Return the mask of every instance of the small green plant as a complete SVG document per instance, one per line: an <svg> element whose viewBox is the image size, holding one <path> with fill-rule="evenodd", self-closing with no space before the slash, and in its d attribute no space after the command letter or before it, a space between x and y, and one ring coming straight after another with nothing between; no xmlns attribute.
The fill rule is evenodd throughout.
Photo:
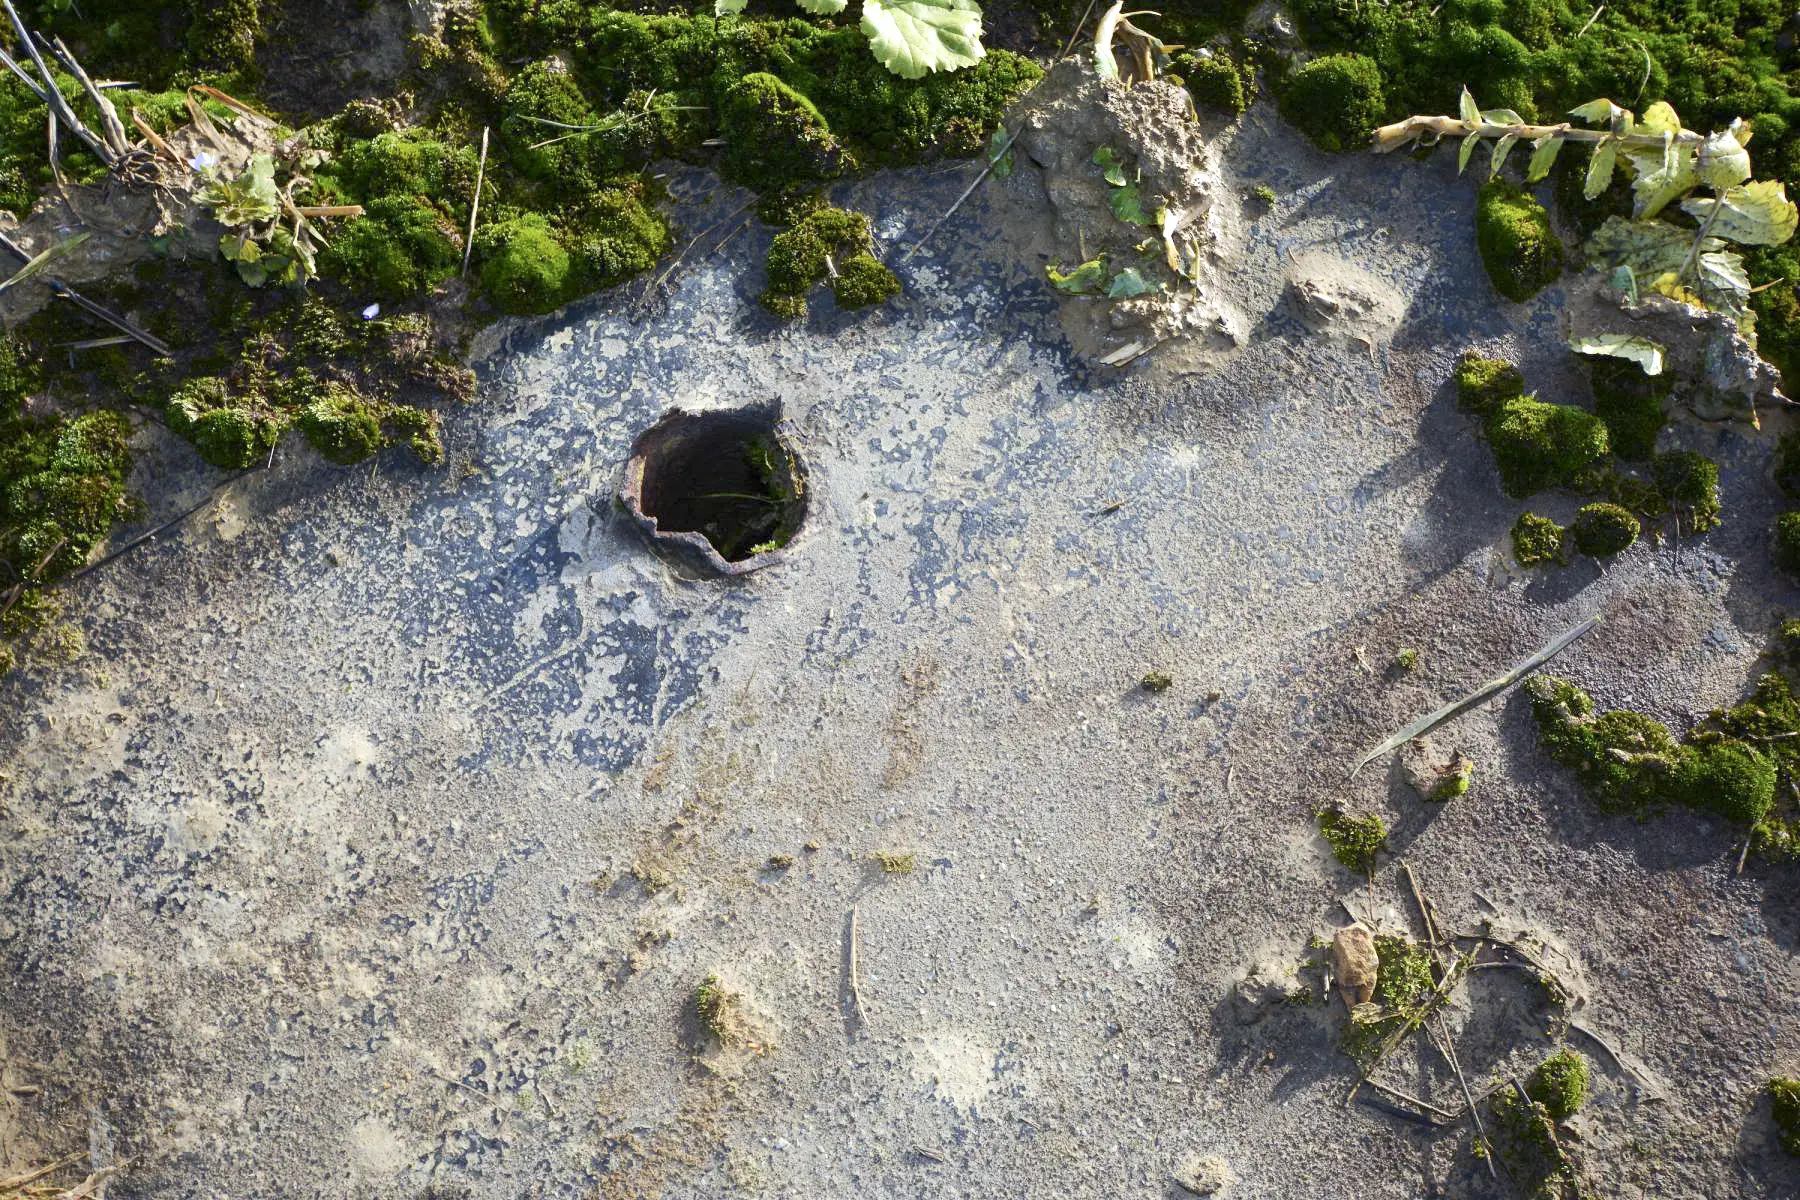
<svg viewBox="0 0 1800 1200"><path fill-rule="evenodd" d="M893 74L908 79L918 79L933 71L948 71L974 65L986 54L982 42L982 10L973 0L862 0L861 28L876 59ZM833 15L845 11L849 0L795 0L799 8L813 15ZM744 13L749 0L715 0L714 14L721 17Z"/></svg>
<svg viewBox="0 0 1800 1200"><path fill-rule="evenodd" d="M1341 1048L1365 1071L1372 1069L1393 1038L1407 1028L1416 1027L1443 998L1434 978L1431 955L1425 947L1405 938L1378 934L1374 940L1377 959L1376 981L1372 1001L1356 1006L1341 1038Z"/></svg>
<svg viewBox="0 0 1800 1200"><path fill-rule="evenodd" d="M702 1028L724 1048L742 1047L760 1053L764 1048L755 1041L753 1027L745 1011L743 996L723 983L717 974L708 974L696 988L693 997L694 1011Z"/></svg>
<svg viewBox="0 0 1800 1200"><path fill-rule="evenodd" d="M1378 816L1351 817L1339 806L1332 804L1321 808L1317 814L1318 828L1339 863L1349 870L1363 874L1372 872L1378 855L1386 846L1387 828Z"/></svg>
<svg viewBox="0 0 1800 1200"><path fill-rule="evenodd" d="M278 187L274 158L261 152L252 157L243 172L231 177L212 166L204 166L205 180L195 198L225 230L219 241L220 254L234 265L240 277L248 286L259 287L269 282L300 287L317 275L316 256L322 244L310 220L332 210L297 207L291 196L310 181L296 175Z"/></svg>
<svg viewBox="0 0 1800 1200"><path fill-rule="evenodd" d="M1273 208L1278 198L1275 189L1266 183L1256 185L1250 189L1250 196L1266 208Z"/></svg>
<svg viewBox="0 0 1800 1200"><path fill-rule="evenodd" d="M1172 686L1173 680L1171 676L1164 672L1158 671L1152 671L1143 676L1140 682L1140 686L1144 691L1152 693L1161 693L1166 691Z"/></svg>
<svg viewBox="0 0 1800 1200"><path fill-rule="evenodd" d="M1532 567L1566 563L1568 531L1554 520L1526 511L1516 521L1511 532L1514 557L1521 566Z"/></svg>
<svg viewBox="0 0 1800 1200"><path fill-rule="evenodd" d="M1720 523L1721 509L1718 498L1719 468L1714 461L1694 451L1671 451L1657 455L1653 461L1653 476L1659 493L1678 519L1685 516L1685 532L1692 534L1710 530Z"/></svg>
<svg viewBox="0 0 1800 1200"><path fill-rule="evenodd" d="M917 869L916 854L879 850L873 852L871 856L885 875L910 875Z"/></svg>
<svg viewBox="0 0 1800 1200"><path fill-rule="evenodd" d="M1800 1155L1800 1079L1775 1078L1770 1081L1769 1086L1773 1116L1783 1148L1790 1154Z"/></svg>
<svg viewBox="0 0 1800 1200"><path fill-rule="evenodd" d="M1466 351L1456 367L1454 378L1459 404L1464 410L1483 417L1491 416L1503 402L1523 396L1525 388L1524 376L1515 365L1504 360L1485 358L1472 351Z"/></svg>
<svg viewBox="0 0 1800 1200"><path fill-rule="evenodd" d="M1394 667L1401 672L1411 672L1417 668L1420 658L1419 652L1416 648L1407 647L1397 650L1394 659Z"/></svg>
<svg viewBox="0 0 1800 1200"><path fill-rule="evenodd" d="M1565 1121L1579 1110L1587 1099L1589 1087L1589 1063L1580 1053L1564 1049L1545 1059L1532 1073L1524 1086L1528 1096L1543 1107L1551 1118L1558 1122Z"/></svg>
<svg viewBox="0 0 1800 1200"><path fill-rule="evenodd" d="M1595 558L1608 557L1620 553L1636 541L1640 531L1640 524L1636 516L1619 505L1602 502L1584 506L1578 511L1570 529L1576 548L1582 553Z"/></svg>

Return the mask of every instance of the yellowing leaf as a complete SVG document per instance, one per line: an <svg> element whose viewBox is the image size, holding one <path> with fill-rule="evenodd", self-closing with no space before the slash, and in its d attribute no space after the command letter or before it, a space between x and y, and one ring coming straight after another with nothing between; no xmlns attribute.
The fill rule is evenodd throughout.
<svg viewBox="0 0 1800 1200"><path fill-rule="evenodd" d="M1716 191L1728 189L1749 180L1752 173L1750 157L1736 136L1742 121L1734 121L1731 128L1713 133L1704 139L1696 157L1695 169L1699 180Z"/></svg>
<svg viewBox="0 0 1800 1200"><path fill-rule="evenodd" d="M975 0L863 0L861 27L877 60L900 78L919 79L931 72L973 66L984 57L981 10Z"/></svg>
<svg viewBox="0 0 1800 1200"><path fill-rule="evenodd" d="M1465 171L1472 157L1475 147L1481 140L1480 132L1468 134L1464 139L1459 151L1458 171L1460 175Z"/></svg>
<svg viewBox="0 0 1800 1200"><path fill-rule="evenodd" d="M1596 125L1610 125L1615 112L1623 111L1609 99L1602 98L1584 104L1570 111L1569 115L1583 121Z"/></svg>
<svg viewBox="0 0 1800 1200"><path fill-rule="evenodd" d="M745 10L748 0L715 0L714 12L716 16L740 14Z"/></svg>
<svg viewBox="0 0 1800 1200"><path fill-rule="evenodd" d="M797 5L806 12L816 15L832 15L843 11L847 6L848 0L796 0Z"/></svg>
<svg viewBox="0 0 1800 1200"><path fill-rule="evenodd" d="M1489 123L1499 125L1519 125L1524 123L1520 114L1511 109L1496 109L1484 111L1481 115L1483 120Z"/></svg>
<svg viewBox="0 0 1800 1200"><path fill-rule="evenodd" d="M1681 130L1680 119L1673 107L1665 101L1658 101L1650 106L1644 113L1638 124L1641 130L1657 133L1678 134Z"/></svg>
<svg viewBox="0 0 1800 1200"><path fill-rule="evenodd" d="M1611 185L1619 146L1614 142L1606 142L1597 147L1591 157L1584 183L1584 196L1588 199L1595 199Z"/></svg>
<svg viewBox="0 0 1800 1200"><path fill-rule="evenodd" d="M1694 168L1694 152L1692 147L1678 142L1665 130L1663 147L1633 147L1627 150L1628 158L1637 172L1632 184L1634 199L1634 216L1644 218L1655 216L1671 202L1692 190L1700 182Z"/></svg>
<svg viewBox="0 0 1800 1200"><path fill-rule="evenodd" d="M1481 120L1481 111L1466 85L1462 91L1460 99L1460 117L1465 125L1473 126L1479 124Z"/></svg>
<svg viewBox="0 0 1800 1200"><path fill-rule="evenodd" d="M1490 180L1498 177L1506 159L1519 140L1516 134L1505 134L1495 142L1492 150L1490 166Z"/></svg>
<svg viewBox="0 0 1800 1200"><path fill-rule="evenodd" d="M1800 216L1794 203L1787 198L1784 183L1768 179L1730 188L1721 200L1692 197L1682 202L1682 210L1705 225L1710 235L1746 245L1774 245L1784 243L1794 236ZM1714 217L1713 210L1720 204L1724 205Z"/></svg>
<svg viewBox="0 0 1800 1200"><path fill-rule="evenodd" d="M1646 338L1619 334L1603 334L1594 336L1573 338L1570 343L1570 348L1583 355L1614 357L1635 363L1649 375L1657 375L1662 373L1664 347Z"/></svg>

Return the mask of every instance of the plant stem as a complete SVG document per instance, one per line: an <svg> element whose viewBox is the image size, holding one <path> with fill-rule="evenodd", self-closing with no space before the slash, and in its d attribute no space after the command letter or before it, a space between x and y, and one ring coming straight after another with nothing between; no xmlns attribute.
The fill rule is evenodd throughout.
<svg viewBox="0 0 1800 1200"><path fill-rule="evenodd" d="M1512 136L1522 141L1532 141L1547 137L1556 137L1566 141L1597 143L1614 142L1627 146L1663 147L1665 134L1653 132L1617 134L1605 129L1577 128L1565 122L1554 125L1467 123L1457 117L1417 115L1376 130L1372 138L1372 149L1377 153L1386 153L1422 138L1465 137L1472 133L1488 138ZM1673 137L1677 143L1698 145L1703 139L1699 133L1684 128Z"/></svg>
<svg viewBox="0 0 1800 1200"><path fill-rule="evenodd" d="M1677 277L1678 283L1686 280L1696 265L1702 246L1719 214L1723 210L1724 192L1716 187L1714 193L1715 202L1702 224Z"/></svg>

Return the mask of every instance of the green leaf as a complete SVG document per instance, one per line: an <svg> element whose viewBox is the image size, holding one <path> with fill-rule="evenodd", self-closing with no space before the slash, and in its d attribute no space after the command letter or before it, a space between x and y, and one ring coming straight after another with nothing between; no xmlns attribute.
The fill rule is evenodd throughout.
<svg viewBox="0 0 1800 1200"><path fill-rule="evenodd" d="M0 282L0 291L25 282L39 274L56 260L79 246L91 236L90 231L80 231L50 246L34 255L22 266L10 276Z"/></svg>
<svg viewBox="0 0 1800 1200"><path fill-rule="evenodd" d="M1585 198L1592 200L1604 193L1611 184L1618 152L1618 143L1607 142L1599 145L1592 154L1586 175L1583 191Z"/></svg>
<svg viewBox="0 0 1800 1200"><path fill-rule="evenodd" d="M1564 143L1564 139L1553 136L1548 136L1533 141L1533 154L1529 162L1525 179L1529 183L1539 182L1547 177Z"/></svg>
<svg viewBox="0 0 1800 1200"><path fill-rule="evenodd" d="M1475 147L1481 140L1480 132L1468 134L1464 139L1459 151L1458 171L1460 176L1465 171L1472 157Z"/></svg>
<svg viewBox="0 0 1800 1200"><path fill-rule="evenodd" d="M1691 294L1675 298L1696 300L1706 307L1738 317L1746 310L1750 285L1741 258L1717 238L1709 237L1700 242L1690 277L1683 282L1680 274L1688 265L1688 257L1695 249L1693 232L1659 220L1631 221L1611 216L1588 241L1584 249L1590 258L1610 269L1615 277L1620 269L1627 269L1642 287L1671 296L1678 288Z"/></svg>
<svg viewBox="0 0 1800 1200"><path fill-rule="evenodd" d="M1101 146L1094 151L1092 158L1093 163L1103 168L1103 176L1108 184L1118 187L1126 186L1128 181L1124 173L1123 163L1111 147Z"/></svg>
<svg viewBox="0 0 1800 1200"><path fill-rule="evenodd" d="M797 5L803 10L814 15L833 15L843 11L847 6L848 0L796 0Z"/></svg>
<svg viewBox="0 0 1800 1200"><path fill-rule="evenodd" d="M1575 352L1586 355L1618 358L1635 363L1649 376L1662 374L1664 347L1644 337L1619 334L1603 334L1594 336L1573 338L1569 344Z"/></svg>
<svg viewBox="0 0 1800 1200"><path fill-rule="evenodd" d="M1105 257L1098 257L1082 263L1065 274L1053 266L1046 266L1047 277L1052 286L1058 290L1070 295L1088 295L1097 294L1108 285L1108 274Z"/></svg>
<svg viewBox="0 0 1800 1200"><path fill-rule="evenodd" d="M714 11L716 16L721 16L739 14L745 10L748 0L715 0Z"/></svg>
<svg viewBox="0 0 1800 1200"><path fill-rule="evenodd" d="M1523 118L1514 110L1505 108L1485 111L1481 114L1483 120L1491 124L1512 126L1523 124Z"/></svg>
<svg viewBox="0 0 1800 1200"><path fill-rule="evenodd" d="M1105 294L1109 299L1121 299L1159 292L1161 288L1159 283L1144 279L1136 267L1127 267L1113 276Z"/></svg>
<svg viewBox="0 0 1800 1200"><path fill-rule="evenodd" d="M1462 91L1460 99L1460 117L1465 125L1473 126L1479 124L1481 120L1481 112L1469 89L1465 86Z"/></svg>
<svg viewBox="0 0 1800 1200"><path fill-rule="evenodd" d="M1603 98L1591 101L1569 111L1569 115L1593 125L1610 125L1616 112L1623 111L1609 99Z"/></svg>
<svg viewBox="0 0 1800 1200"><path fill-rule="evenodd" d="M1670 203L1693 189L1699 181L1694 169L1694 149L1677 141L1668 130L1656 130L1664 135L1664 144L1660 149L1652 147L1630 147L1626 155L1637 173L1632 183L1634 199L1634 216L1642 218L1654 216Z"/></svg>
<svg viewBox="0 0 1800 1200"><path fill-rule="evenodd" d="M1731 127L1707 136L1702 143L1697 155L1695 169L1700 181L1716 191L1723 191L1748 181L1752 174L1750 156L1736 135L1742 126L1741 120L1734 120Z"/></svg>
<svg viewBox="0 0 1800 1200"><path fill-rule="evenodd" d="M1123 222L1140 225L1153 225L1158 223L1154 217L1143 208L1140 192L1136 184L1129 184L1112 190L1109 194L1110 206L1116 218Z"/></svg>
<svg viewBox="0 0 1800 1200"><path fill-rule="evenodd" d="M1721 200L1692 197L1682 202L1681 209L1704 225L1712 218L1708 233L1715 237L1745 245L1778 245L1793 237L1800 220L1795 204L1787 198L1783 182L1770 180L1755 182L1730 188ZM1716 217L1712 216L1714 207L1723 205Z"/></svg>
<svg viewBox="0 0 1800 1200"><path fill-rule="evenodd" d="M996 127L989 139L987 154L994 177L1003 180L1009 177L1014 169L1015 161L1012 146L1014 135L1008 134L1003 127Z"/></svg>
<svg viewBox="0 0 1800 1200"><path fill-rule="evenodd" d="M901 78L918 79L933 71L950 70L976 65L986 54L982 42L982 13L975 0L863 0L861 27L877 60Z"/></svg>
<svg viewBox="0 0 1800 1200"><path fill-rule="evenodd" d="M1659 101L1649 106L1637 124L1641 130L1657 133L1678 134L1681 130L1681 123L1675 109L1665 101Z"/></svg>
<svg viewBox="0 0 1800 1200"><path fill-rule="evenodd" d="M1497 178L1501 171L1507 158L1519 140L1517 135L1511 133L1504 135L1495 142L1492 151L1490 165L1490 180Z"/></svg>

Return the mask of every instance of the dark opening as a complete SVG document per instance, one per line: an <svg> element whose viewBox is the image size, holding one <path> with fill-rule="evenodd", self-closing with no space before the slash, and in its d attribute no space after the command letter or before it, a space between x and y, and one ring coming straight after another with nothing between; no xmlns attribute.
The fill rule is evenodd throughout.
<svg viewBox="0 0 1800 1200"><path fill-rule="evenodd" d="M698 534L726 563L742 563L783 548L799 529L807 508L803 466L779 435L777 410L772 407L697 414L673 410L638 438L624 498L640 517L654 522L653 535Z"/></svg>

